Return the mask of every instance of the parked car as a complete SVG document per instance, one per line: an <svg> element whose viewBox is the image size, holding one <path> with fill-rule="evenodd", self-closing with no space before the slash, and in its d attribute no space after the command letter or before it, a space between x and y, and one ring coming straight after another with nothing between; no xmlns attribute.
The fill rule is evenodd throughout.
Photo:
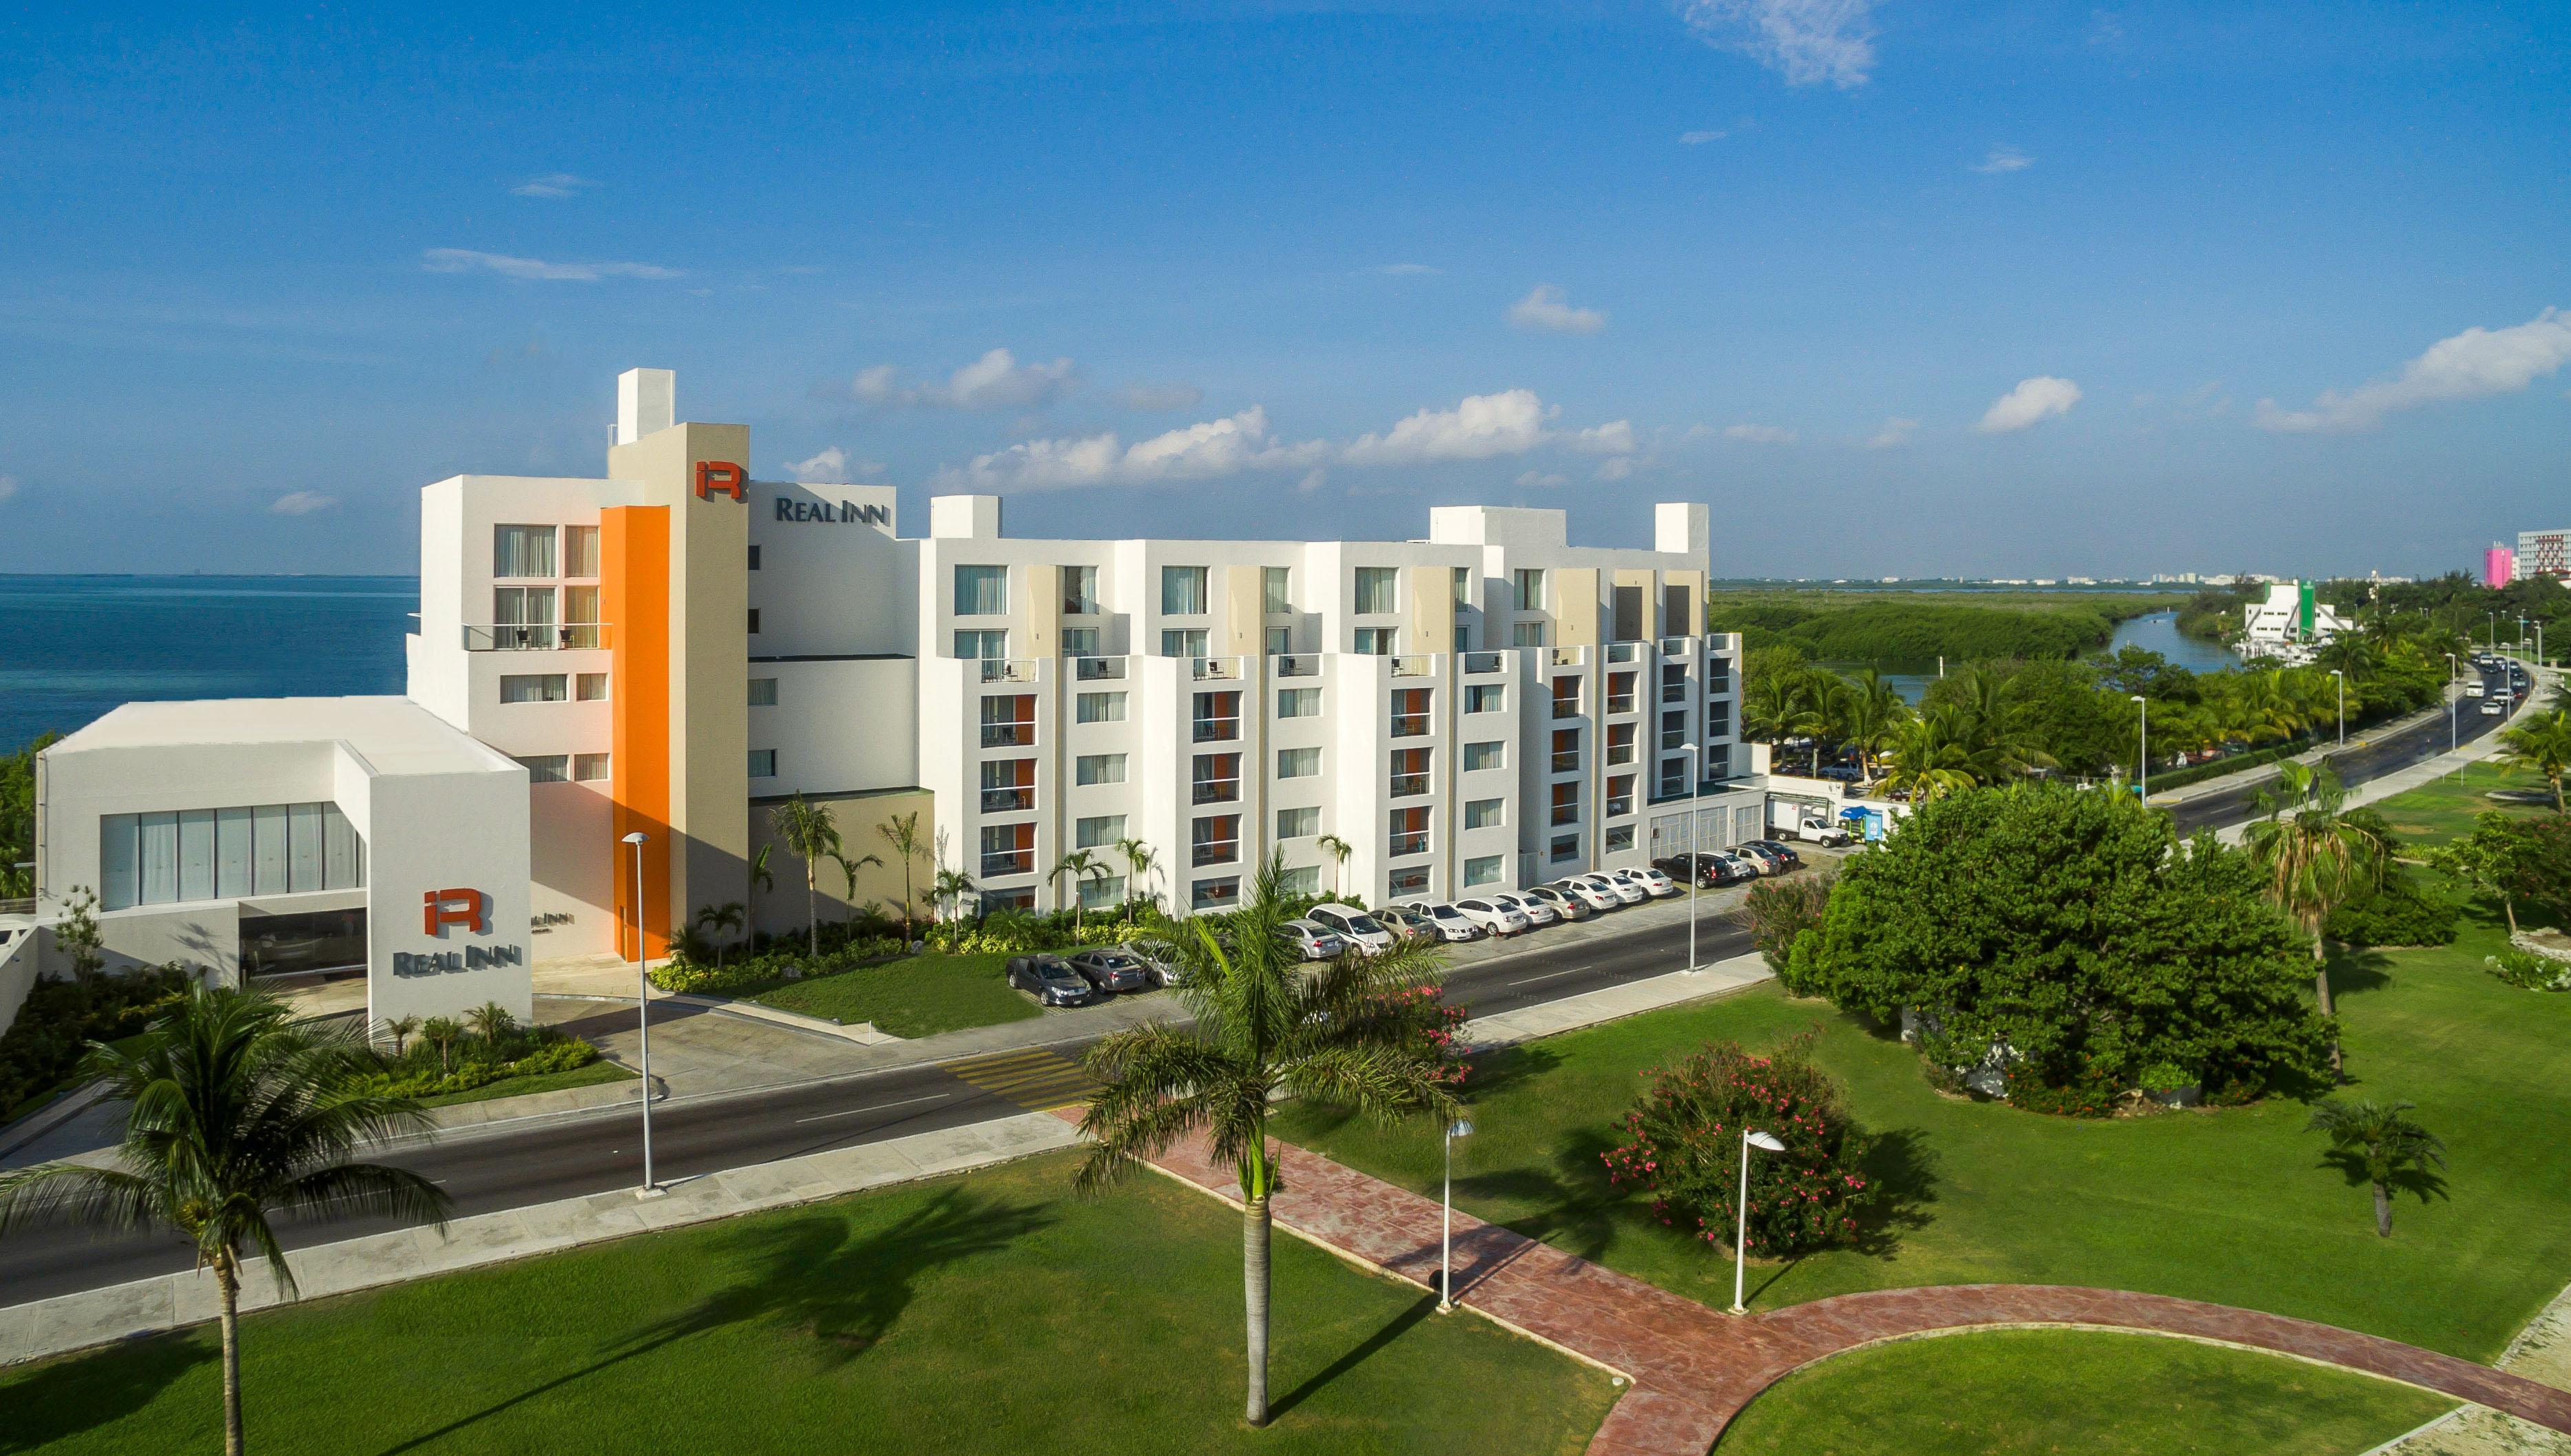
<svg viewBox="0 0 2571 1456"><path fill-rule="evenodd" d="M1735 845L1731 852L1736 857L1747 861L1754 865L1758 874L1764 876L1783 874L1790 867L1782 857L1764 850L1749 842Z"/></svg>
<svg viewBox="0 0 2571 1456"><path fill-rule="evenodd" d="M1370 912L1374 919L1399 940L1419 939L1442 940L1444 935L1434 921L1416 911L1401 907L1393 906Z"/></svg>
<svg viewBox="0 0 2571 1456"><path fill-rule="evenodd" d="M1704 888L1721 888L1757 876L1755 867L1724 853L1702 851L1666 857L1653 862L1655 867L1682 884L1691 880Z"/></svg>
<svg viewBox="0 0 2571 1456"><path fill-rule="evenodd" d="M1762 838L1748 843L1782 860L1788 868L1800 868L1803 862L1799 852L1791 845L1775 838Z"/></svg>
<svg viewBox="0 0 2571 1456"><path fill-rule="evenodd" d="M1682 893L1682 887L1670 876L1653 866L1638 866L1614 872L1626 876L1629 882L1638 884L1654 897L1668 897Z"/></svg>
<svg viewBox="0 0 2571 1456"><path fill-rule="evenodd" d="M1431 922L1445 941L1452 942L1469 941L1482 938L1490 932L1451 904L1422 900L1408 903L1408 909Z"/></svg>
<svg viewBox="0 0 2571 1456"><path fill-rule="evenodd" d="M1523 914L1514 909L1502 907L1490 899L1482 897L1470 897L1457 900L1453 907L1467 918L1493 935L1504 936L1521 933L1533 927Z"/></svg>
<svg viewBox="0 0 2571 1456"><path fill-rule="evenodd" d="M1639 886L1625 884L1604 873L1594 872L1574 877L1576 882L1588 884L1612 897L1621 905L1639 904L1649 899L1649 893Z"/></svg>
<svg viewBox="0 0 2571 1456"><path fill-rule="evenodd" d="M1554 911L1564 921L1576 921L1588 918L1598 912L1587 900L1567 890L1551 885L1540 885L1522 893L1522 897L1538 901Z"/></svg>
<svg viewBox="0 0 2571 1456"><path fill-rule="evenodd" d="M1307 914L1308 919L1321 925L1346 942L1371 955L1387 950L1395 943L1395 937L1388 928L1362 909L1352 906L1325 903L1313 906Z"/></svg>
<svg viewBox="0 0 2571 1456"><path fill-rule="evenodd" d="M1088 1005L1100 995L1089 981L1058 956L1045 953L1012 957L1006 964L1007 983L1013 988L1031 993L1042 1005L1064 1007Z"/></svg>
<svg viewBox="0 0 2571 1456"><path fill-rule="evenodd" d="M1142 991L1154 985L1154 976L1140 959L1113 947L1096 947L1072 954L1066 958L1069 966L1097 989L1106 992Z"/></svg>
<svg viewBox="0 0 2571 1456"><path fill-rule="evenodd" d="M1755 880L1767 872L1764 865L1748 856L1734 852L1726 852L1714 856L1725 865L1729 878L1728 883L1741 883Z"/></svg>
<svg viewBox="0 0 2571 1456"><path fill-rule="evenodd" d="M1531 927L1540 927L1558 922L1562 917L1552 906L1523 892L1509 891L1490 894L1486 896L1496 905L1515 910L1526 919Z"/></svg>
<svg viewBox="0 0 2571 1456"><path fill-rule="evenodd" d="M1163 941L1155 939L1138 939L1123 943L1115 948L1141 962L1157 986L1172 987L1184 984L1187 978L1176 948Z"/></svg>
<svg viewBox="0 0 2571 1456"><path fill-rule="evenodd" d="M1346 944L1336 933L1317 921L1305 918L1285 921L1279 928L1280 937L1305 961L1329 959L1339 954Z"/></svg>
<svg viewBox="0 0 2571 1456"><path fill-rule="evenodd" d="M1547 887L1579 899L1594 911L1603 912L1618 908L1624 901L1612 891L1602 886L1588 883L1586 876L1575 876L1551 882Z"/></svg>

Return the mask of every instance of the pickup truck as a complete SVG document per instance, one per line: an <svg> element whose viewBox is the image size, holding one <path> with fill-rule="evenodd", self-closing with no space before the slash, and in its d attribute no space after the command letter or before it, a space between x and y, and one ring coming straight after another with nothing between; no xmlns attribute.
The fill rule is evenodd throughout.
<svg viewBox="0 0 2571 1456"><path fill-rule="evenodd" d="M1833 821L1817 813L1803 813L1794 817L1794 822L1772 822L1771 833L1780 838L1820 844L1833 847L1843 847L1853 842L1854 835Z"/></svg>

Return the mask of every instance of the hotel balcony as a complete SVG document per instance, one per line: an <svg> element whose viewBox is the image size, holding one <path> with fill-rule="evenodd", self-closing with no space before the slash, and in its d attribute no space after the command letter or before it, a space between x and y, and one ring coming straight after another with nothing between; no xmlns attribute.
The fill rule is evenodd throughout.
<svg viewBox="0 0 2571 1456"><path fill-rule="evenodd" d="M465 624L461 630L462 648L469 652L504 652L594 649L610 646L609 630L605 624Z"/></svg>

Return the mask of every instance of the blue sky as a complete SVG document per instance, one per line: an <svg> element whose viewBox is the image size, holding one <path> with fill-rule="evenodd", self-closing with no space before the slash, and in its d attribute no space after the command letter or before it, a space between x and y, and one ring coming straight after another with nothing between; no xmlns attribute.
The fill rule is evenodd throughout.
<svg viewBox="0 0 2571 1456"><path fill-rule="evenodd" d="M895 483L914 527L933 489L995 489L1025 534L1414 536L1442 501L1568 505L1578 541L1640 540L1654 499L1712 499L1723 575L2430 571L2472 565L2487 539L2571 519L2571 11L2560 5L1935 3L1913 0L1680 0L1680 4L859 7L836 19L741 6L28 14L0 30L0 570L410 570L418 485L457 471L597 474L620 368L676 368L683 416L750 423L758 472Z"/></svg>

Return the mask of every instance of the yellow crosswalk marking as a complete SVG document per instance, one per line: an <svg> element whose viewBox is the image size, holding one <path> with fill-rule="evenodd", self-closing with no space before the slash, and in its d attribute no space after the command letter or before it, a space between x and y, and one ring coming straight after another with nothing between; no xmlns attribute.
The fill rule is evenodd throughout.
<svg viewBox="0 0 2571 1456"><path fill-rule="evenodd" d="M1087 1102L1099 1086L1076 1063L1042 1048L959 1059L940 1065L952 1075L974 1087L1035 1111L1046 1111Z"/></svg>

